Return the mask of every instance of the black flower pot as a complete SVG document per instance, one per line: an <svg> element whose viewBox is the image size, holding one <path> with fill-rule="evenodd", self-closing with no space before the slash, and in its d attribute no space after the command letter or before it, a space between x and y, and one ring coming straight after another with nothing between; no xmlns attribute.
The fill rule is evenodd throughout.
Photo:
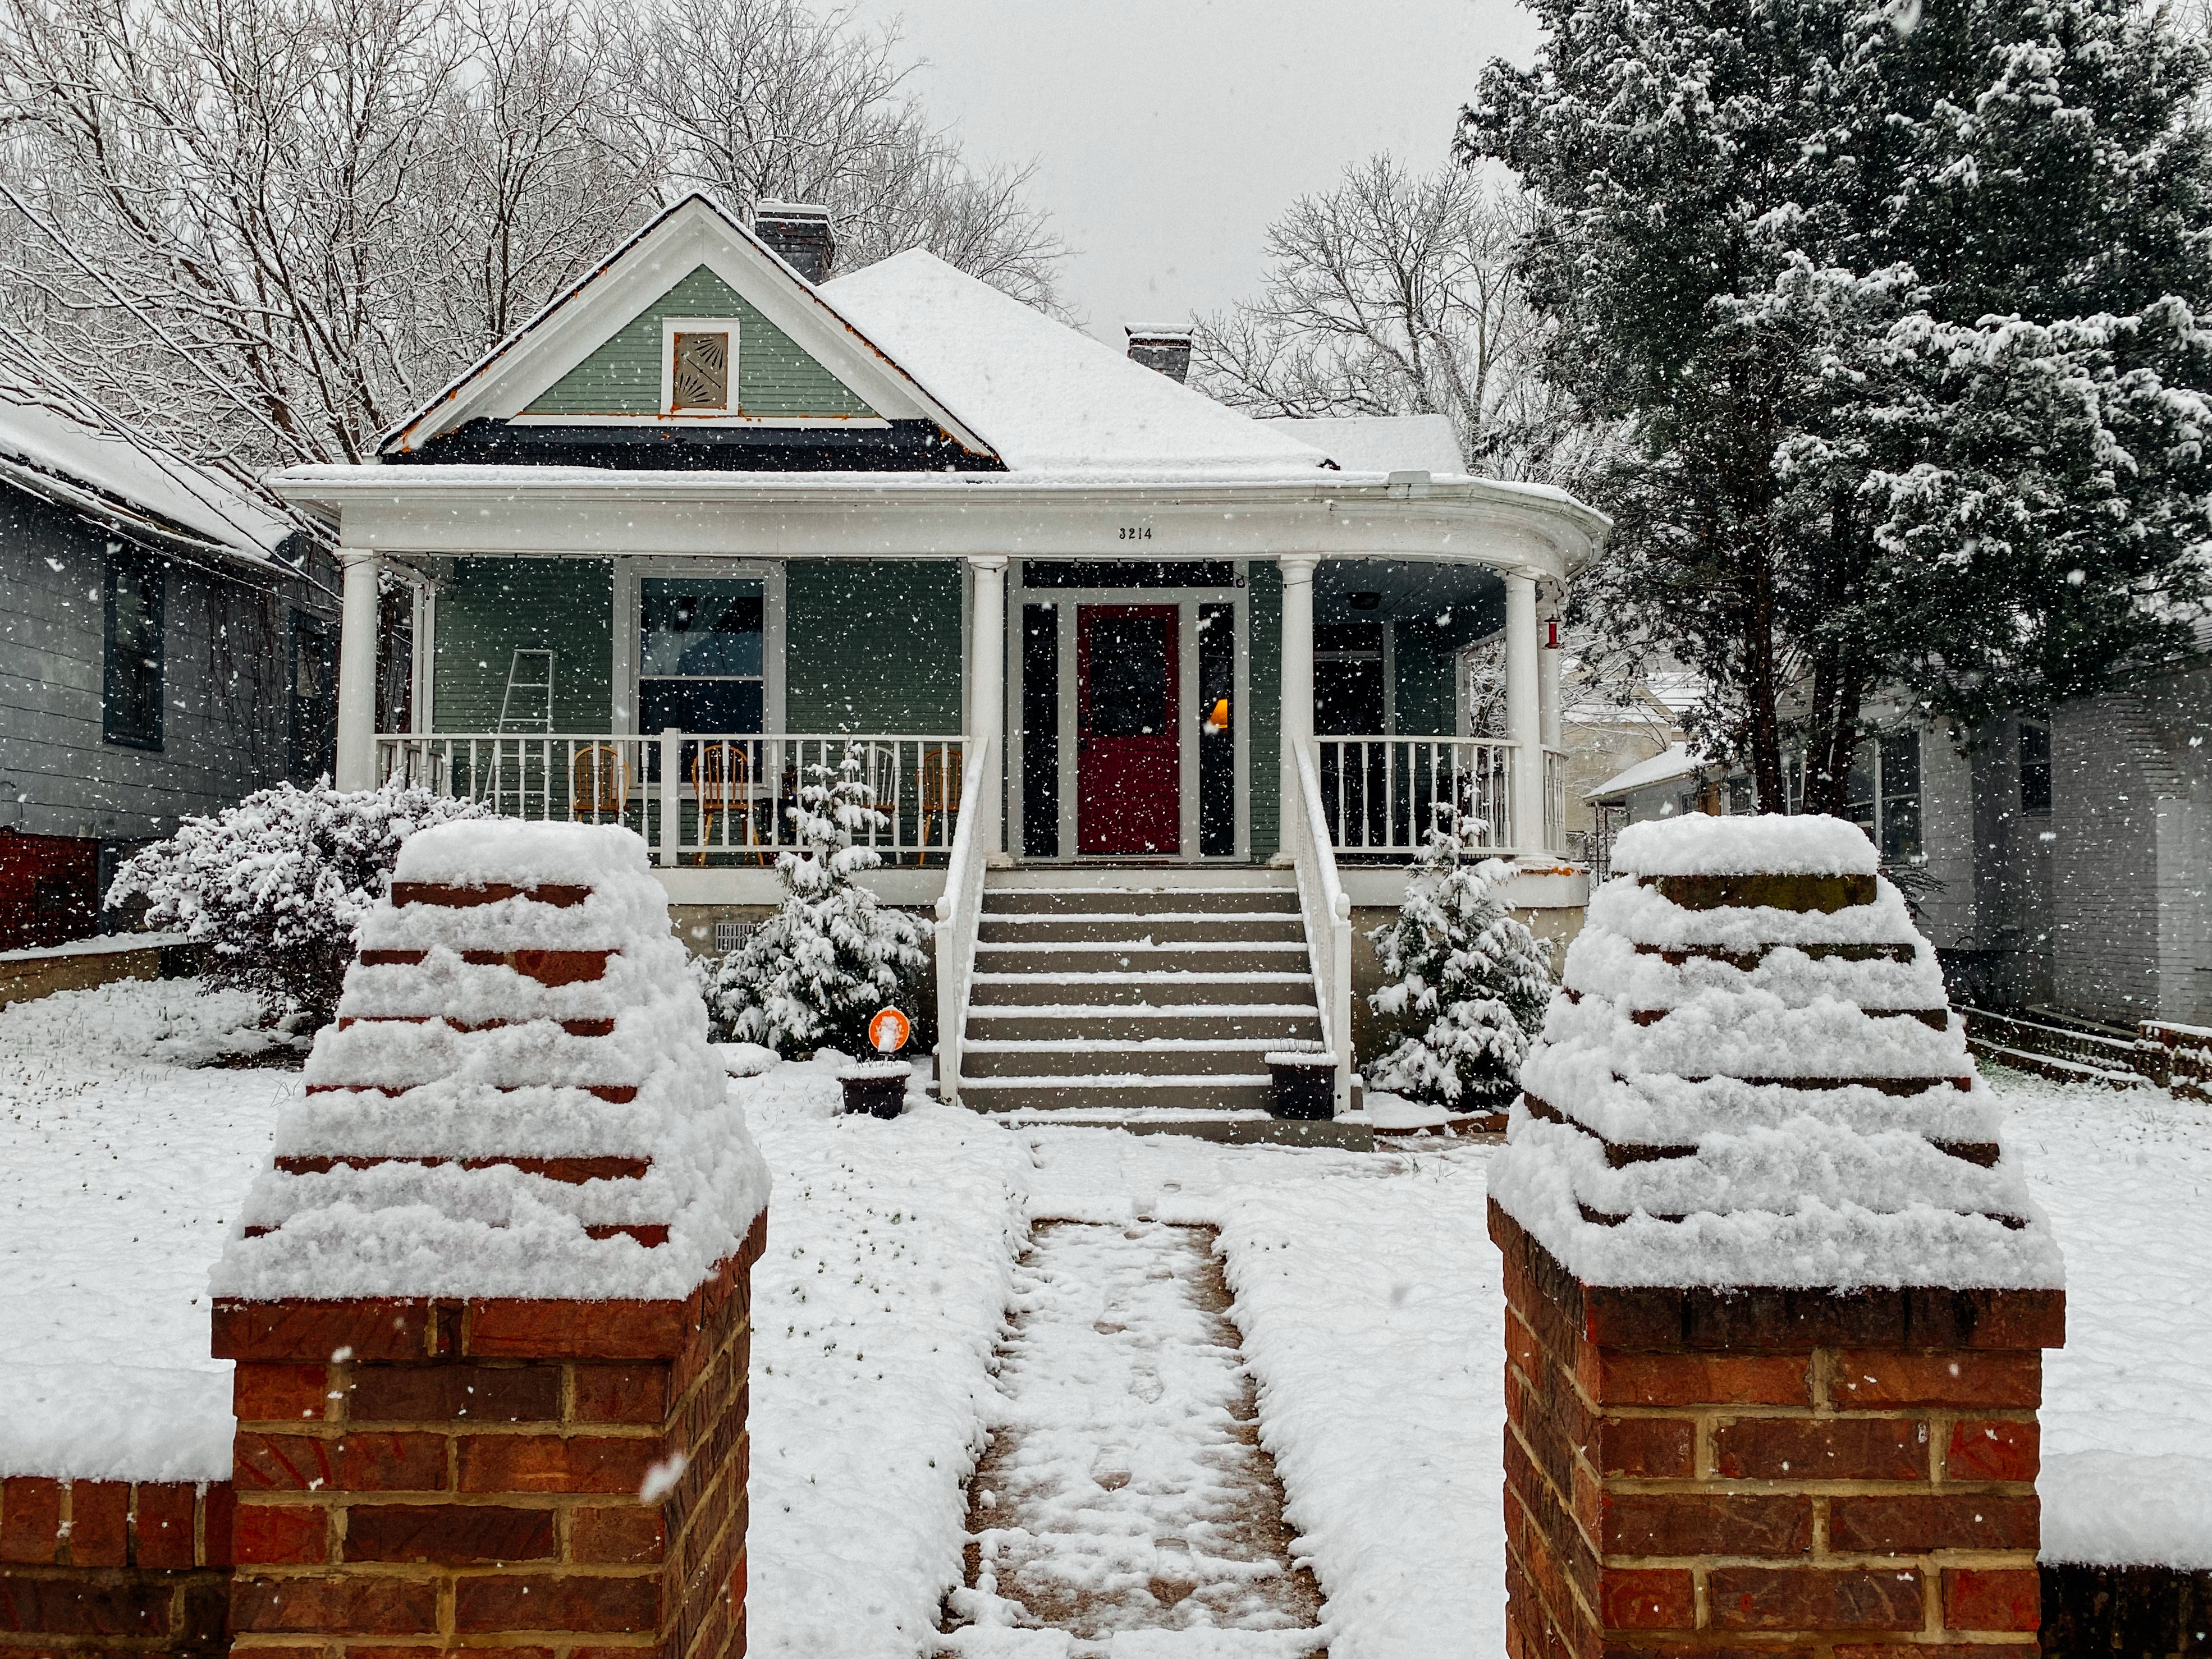
<svg viewBox="0 0 2212 1659"><path fill-rule="evenodd" d="M862 1064L848 1067L839 1074L843 1094L842 1111L848 1115L864 1114L879 1119L895 1119L902 1115L913 1067L907 1061Z"/></svg>
<svg viewBox="0 0 2212 1659"><path fill-rule="evenodd" d="M1269 1052L1264 1057L1272 1077L1271 1116L1279 1120L1316 1121L1334 1119L1336 1056L1324 1050L1290 1050Z"/></svg>

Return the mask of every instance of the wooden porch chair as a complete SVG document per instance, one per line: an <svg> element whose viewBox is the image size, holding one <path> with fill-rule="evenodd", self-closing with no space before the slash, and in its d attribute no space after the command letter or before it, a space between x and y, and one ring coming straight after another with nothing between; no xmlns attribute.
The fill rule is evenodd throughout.
<svg viewBox="0 0 2212 1659"><path fill-rule="evenodd" d="M624 817L630 789L630 780L625 758L617 745L594 743L574 750L570 765L571 821L605 822L609 816L618 824Z"/></svg>
<svg viewBox="0 0 2212 1659"><path fill-rule="evenodd" d="M915 854L917 865L922 863L930 842L929 829L933 817L943 821L945 846L949 852L952 820L960 811L963 774L961 752L946 746L927 750L921 757L920 843Z"/></svg>
<svg viewBox="0 0 2212 1659"><path fill-rule="evenodd" d="M739 814L743 825L743 845L750 848L758 846L750 789L750 756L742 744L702 742L695 754L692 765L692 781L699 817L701 850L694 855L693 864L705 866L716 819Z"/></svg>

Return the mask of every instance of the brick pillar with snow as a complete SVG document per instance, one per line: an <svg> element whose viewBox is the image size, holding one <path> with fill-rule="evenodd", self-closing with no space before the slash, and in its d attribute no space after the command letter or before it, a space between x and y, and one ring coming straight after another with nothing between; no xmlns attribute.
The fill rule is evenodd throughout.
<svg viewBox="0 0 2212 1659"><path fill-rule="evenodd" d="M1567 959L1491 1182L1490 1228L1504 1255L1507 1298L1507 1643L1511 1659L1732 1650L1836 1659L2034 1659L2039 1626L2038 1422L2043 1350L2063 1340L2060 1252L1999 1138L1996 1103L1970 1061L1934 955L1859 830L1832 818L1687 817L1628 828Z"/></svg>
<svg viewBox="0 0 2212 1659"><path fill-rule="evenodd" d="M707 1036L705 1013L640 837L618 828L475 820L426 829L404 843L390 895L363 920L337 1023L319 1034L307 1070L307 1099L280 1121L272 1167L258 1177L214 1276L214 1353L236 1360L232 1653L295 1658L495 1648L563 1658L732 1659L744 1651L749 1271L763 1243L769 1179Z"/></svg>

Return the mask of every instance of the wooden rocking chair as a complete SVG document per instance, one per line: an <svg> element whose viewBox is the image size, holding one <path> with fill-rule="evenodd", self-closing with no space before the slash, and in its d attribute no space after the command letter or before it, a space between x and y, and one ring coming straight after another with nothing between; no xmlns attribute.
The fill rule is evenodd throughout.
<svg viewBox="0 0 2212 1659"><path fill-rule="evenodd" d="M920 787L921 817L916 865L923 863L930 845L929 830L933 816L943 822L943 848L949 853L953 822L960 810L963 780L963 757L960 751L945 746L926 750L921 757Z"/></svg>
<svg viewBox="0 0 2212 1659"><path fill-rule="evenodd" d="M593 744L575 750L571 759L571 821L623 822L631 783L625 757L617 744Z"/></svg>

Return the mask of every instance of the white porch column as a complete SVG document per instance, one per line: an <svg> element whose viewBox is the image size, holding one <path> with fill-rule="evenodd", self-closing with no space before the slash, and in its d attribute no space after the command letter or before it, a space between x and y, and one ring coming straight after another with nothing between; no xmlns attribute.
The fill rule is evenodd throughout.
<svg viewBox="0 0 2212 1659"><path fill-rule="evenodd" d="M377 560L373 553L357 549L341 551L343 582L334 784L340 790L366 790L375 787L375 700L379 616Z"/></svg>
<svg viewBox="0 0 2212 1659"><path fill-rule="evenodd" d="M963 804L969 810L981 807L989 817L980 825L987 854L999 854L1002 842L1005 720L1005 573L1008 561L1006 556L975 556L967 560L971 574L972 611L969 632L967 732L974 737L990 736L994 744L980 802Z"/></svg>
<svg viewBox="0 0 2212 1659"><path fill-rule="evenodd" d="M1507 737L1516 743L1511 776L1512 839L1516 850L1534 850L1542 842L1542 737L1540 655L1534 580L1510 574L1505 578L1505 684Z"/></svg>
<svg viewBox="0 0 2212 1659"><path fill-rule="evenodd" d="M1280 657L1280 728L1282 741L1280 810L1287 824L1298 789L1293 748L1314 735L1314 577L1318 558L1311 555L1288 555L1278 558L1282 586Z"/></svg>
<svg viewBox="0 0 2212 1659"><path fill-rule="evenodd" d="M1549 748L1562 748L1561 667L1564 653L1562 647L1553 642L1564 625L1560 615L1564 605L1555 589L1540 594L1539 624L1539 694L1540 723L1543 744Z"/></svg>

